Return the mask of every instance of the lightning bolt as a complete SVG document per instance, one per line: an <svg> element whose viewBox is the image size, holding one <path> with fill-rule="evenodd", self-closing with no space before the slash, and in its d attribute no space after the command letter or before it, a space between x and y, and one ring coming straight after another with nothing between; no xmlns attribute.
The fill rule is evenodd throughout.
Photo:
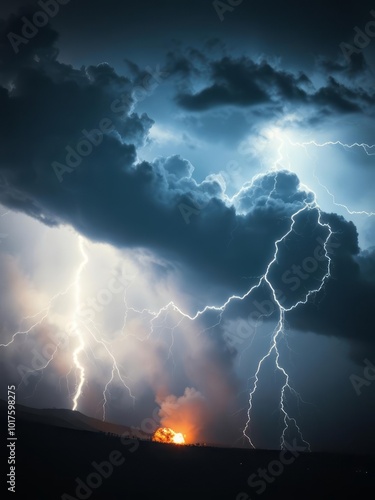
<svg viewBox="0 0 375 500"><path fill-rule="evenodd" d="M52 307L56 300L67 294L74 289L74 299L75 307L73 315L72 328L75 339L75 346L72 353L72 366L65 378L68 390L72 403L72 409L77 410L86 379L86 371L85 366L82 360L82 355L87 354L85 349L90 348L90 339L103 347L112 365L111 375L110 379L106 382L103 393L103 404L102 411L104 420L106 416L106 408L108 401L109 388L116 375L129 394L134 404L135 398L122 373L122 371L114 355L105 341L101 337L98 329L92 321L91 327L80 319L80 311L82 304L82 283L84 270L89 261L89 257L85 247L85 240L80 234L78 237L78 248L81 259L76 272L73 282L64 290L55 294L44 308L32 315L27 316L21 321L34 320L32 324L27 328L18 331L13 334L8 342L0 345L0 347L7 348L11 346L20 335L28 336L49 317ZM22 385L27 377L32 373L43 373L46 368L54 361L62 342L59 342L56 346L48 360L36 369L27 371L23 376L18 387ZM70 391L68 378L71 373L75 374L75 385L72 396ZM34 389L34 394L41 379L40 378Z"/></svg>
<svg viewBox="0 0 375 500"><path fill-rule="evenodd" d="M104 422L106 418L106 407L108 403L107 395L109 391L109 388L114 379L116 373L122 384L129 394L134 404L135 404L135 397L132 393L130 388L125 381L121 373L120 368L115 357L107 345L107 342L97 337L94 332L93 329L97 329L94 324L92 329L86 324L85 327L92 337L96 343L102 346L108 355L112 363L111 375L105 386L103 394L102 418Z"/></svg>
<svg viewBox="0 0 375 500"><path fill-rule="evenodd" d="M85 347L84 337L79 324L79 313L81 302L81 276L84 269L88 262L88 257L84 247L84 239L79 235L79 249L82 256L82 260L77 270L75 282L75 300L76 306L74 319L73 323L76 334L78 338L78 345L73 353L73 361L76 368L76 373L78 372L79 376L79 380L77 384L74 396L72 401L73 405L72 409L76 410L78 405L78 401L82 393L82 389L85 381L85 370L80 360L80 355Z"/></svg>
<svg viewBox="0 0 375 500"><path fill-rule="evenodd" d="M3 344L0 344L0 347L8 347L13 344L16 338L21 335L25 335L26 336L32 332L36 327L41 325L45 321L49 315L52 306L55 301L68 293L70 289L72 289L75 284L74 282L68 286L65 290L54 295L49 301L46 307L34 314L24 317L22 321L29 319L34 319L42 314L42 317L37 321L32 324L29 328L15 332L7 343Z"/></svg>
<svg viewBox="0 0 375 500"><path fill-rule="evenodd" d="M79 381L77 385L75 395L73 399L73 409L76 409L79 396L80 396L84 382L84 369L79 359L79 356L84 347L83 337L78 324L78 313L79 309L81 292L80 287L81 274L88 260L87 254L84 249L84 240L80 235L79 240L79 249L82 256L82 261L79 266L74 280L66 289L55 294L49 301L46 307L32 315L26 316L22 321L39 318L34 322L28 328L15 332L7 343L0 344L0 347L7 348L13 344L18 336L27 336L30 334L48 318L52 307L56 300L64 296L73 288L75 288L76 309L74 321L74 329L77 334L79 342L78 347L74 350L73 357L74 364L79 374ZM60 341L56 346L51 356L44 365L33 370L27 371L23 376L18 386L20 388L26 377L32 373L43 372L51 363L54 359L61 345Z"/></svg>
<svg viewBox="0 0 375 500"><path fill-rule="evenodd" d="M266 354L262 357L258 364L254 377L254 384L249 396L249 403L247 415L248 419L243 430L243 434L253 448L255 448L254 444L251 438L247 433L250 426L254 395L258 387L259 375L264 362L274 353L276 368L284 377L284 385L282 386L279 405L283 415L284 427L280 441L281 447L285 449L285 435L291 422L294 424L302 441L306 444L310 451L310 444L304 440L300 429L295 418L290 417L286 410L286 390L299 397L299 395L289 383L290 377L280 363L280 354L278 348L278 340L284 334L285 324L285 314L299 306L306 303L311 296L320 292L330 276L331 270L331 259L328 253L328 245L333 232L329 224L322 222L321 216L321 212L317 204L315 194L314 199L311 203L305 200L305 205L291 216L291 227L284 236L275 242L275 250L273 259L269 264L265 274L262 278L268 285L272 293L273 299L277 305L279 312L279 320L273 335L270 347ZM324 244L324 250L327 261L327 271L317 288L307 291L305 298L295 303L292 307L286 308L282 305L277 297L276 291L269 277L269 273L273 265L277 262L279 249L279 245L293 232L296 220L299 214L307 210L318 210L318 224L322 227L328 228L328 234Z"/></svg>
<svg viewBox="0 0 375 500"><path fill-rule="evenodd" d="M79 400L82 394L82 390L86 380L85 368L80 358L89 340L85 332L94 340L96 344L101 345L104 349L111 363L111 375L104 387L103 393L102 416L103 421L105 421L109 390L110 386L114 380L116 375L125 389L126 389L135 405L135 397L121 372L120 367L114 355L109 347L107 342L101 337L99 330L92 320L91 322L91 328L88 324L81 321L79 313L82 304L81 295L81 280L83 271L89 260L88 254L85 249L83 236L79 236L79 247L82 258L82 260L77 270L75 282L75 301L76 305L75 314L73 325L73 330L78 338L78 345L72 355L76 373L78 373L78 381L75 389L75 393L72 399L72 409L75 410L78 408Z"/></svg>
<svg viewBox="0 0 375 500"><path fill-rule="evenodd" d="M352 149L359 148L363 149L367 156L375 156L375 145L371 145L364 143L359 143L357 142L349 144L338 141L328 141L321 143L316 142L314 140L306 142L298 143L294 143L291 141L289 141L292 145L304 147L309 146L314 146L319 148L323 148L329 146L340 146L346 149Z"/></svg>
<svg viewBox="0 0 375 500"><path fill-rule="evenodd" d="M280 444L283 449L286 445L285 436L290 424L293 423L297 430L302 442L306 444L310 451L310 444L304 440L300 429L295 419L289 416L286 410L286 392L287 390L294 394L300 399L299 395L289 383L290 377L280 363L280 354L278 350L278 340L284 333L285 317L285 313L301 305L306 303L310 296L320 292L331 275L331 259L328 252L328 244L333 232L329 224L322 222L320 210L316 200L316 195L314 192L314 200L313 204L309 203L302 209L296 212L292 217L292 223L289 232L284 235L281 239L276 241L274 258L269 265L264 278L267 283L272 290L273 298L279 309L279 320L273 335L270 347L266 354L262 357L258 364L254 379L255 379L253 387L249 395L249 403L247 415L248 419L243 430L243 435L249 442L252 447L255 447L247 432L250 427L251 413L253 406L253 398L258 386L259 376L263 363L275 352L275 362L277 369L281 372L284 377L284 384L281 389L280 408L283 415L284 427L280 440ZM313 206L319 213L318 221L319 225L328 229L328 235L324 243L324 250L327 261L327 272L316 289L310 290L306 295L305 299L298 302L288 309L284 308L277 298L276 293L269 278L269 272L272 266L277 260L279 245L293 230L297 215L307 208L312 210ZM312 141L300 143L296 143L289 140L290 144L306 148L307 146L324 147L332 145L335 146L340 146L347 149L360 148L369 156L375 155L375 145L371 145L364 143L356 143L348 144L337 141L329 141L322 143ZM374 212L350 210L345 204L337 203L335 198L328 188L321 183L314 172L314 176L318 182L320 186L324 188L331 197L334 205L342 207L351 215L365 215L369 217L375 215ZM281 166L284 160L283 155L283 150L285 142L279 133L277 136L279 140L278 155L272 170L278 170ZM276 176L273 192L276 189ZM273 195L271 190L269 198Z"/></svg>
<svg viewBox="0 0 375 500"><path fill-rule="evenodd" d="M25 378L28 378L31 374L35 374L39 372L41 372L42 376L35 385L32 394L26 399L32 398L35 394L39 385L39 384L43 377L44 371L52 362L53 361L58 350L61 344L58 344L54 349L50 358L50 359L47 360L45 364L40 367L33 370L29 371L26 372L21 379L21 380L17 387L18 391L24 382Z"/></svg>
<svg viewBox="0 0 375 500"><path fill-rule="evenodd" d="M360 143L356 142L350 144L339 141L328 141L321 143L315 141L301 142L294 142L287 138L288 142L293 146L302 147L307 151L307 146L313 146L319 148L323 148L329 146L339 146L347 150L358 148L363 150L367 156L375 156L375 145L370 145L366 143ZM326 185L322 184L314 170L313 174L315 179L318 183L327 193L331 197L332 201L335 206L343 208L349 215L364 215L368 217L371 217L375 215L375 212L371 212L363 210L358 211L350 209L347 205L337 202L334 194L330 191ZM283 144L284 142L283 138L279 136L279 139Z"/></svg>
<svg viewBox="0 0 375 500"><path fill-rule="evenodd" d="M337 202L333 193L331 193L329 189L323 184L321 182L317 176L315 170L314 172L314 177L317 181L320 186L324 189L331 198L334 205L338 207L344 208L348 214L353 215L366 215L367 217L371 217L375 215L375 213L374 212L370 212L363 210L359 211L351 210L347 205Z"/></svg>

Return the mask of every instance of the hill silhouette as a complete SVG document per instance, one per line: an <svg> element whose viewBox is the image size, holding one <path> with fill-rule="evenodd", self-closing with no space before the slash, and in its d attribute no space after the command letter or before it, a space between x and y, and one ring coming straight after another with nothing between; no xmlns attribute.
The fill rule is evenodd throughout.
<svg viewBox="0 0 375 500"><path fill-rule="evenodd" d="M123 435L130 435L138 437L140 439L149 439L151 435L139 429L122 425L112 423L96 419L85 415L78 411L73 411L69 409L37 409L17 404L17 413L16 411L17 420L27 423L36 423L78 430L84 430L94 432L102 432ZM6 402L0 399L0 411L6 411Z"/></svg>
<svg viewBox="0 0 375 500"><path fill-rule="evenodd" d="M17 405L16 436L16 494L9 498L32 498L36 500L86 500L90 499L117 500L170 499L221 500L282 499L300 500L309 499L325 499L329 500L366 498L375 486L375 471L374 456L365 456L298 452L294 460L291 451L283 457L289 462L281 466L280 451L174 445L150 442L149 435L144 433L144 440L131 437L134 430L129 427L105 423L70 410L37 410ZM1 428L6 430L6 405L2 401L0 405ZM2 471L9 471L6 461L6 445L3 444ZM259 470L267 472L266 480L259 477Z"/></svg>

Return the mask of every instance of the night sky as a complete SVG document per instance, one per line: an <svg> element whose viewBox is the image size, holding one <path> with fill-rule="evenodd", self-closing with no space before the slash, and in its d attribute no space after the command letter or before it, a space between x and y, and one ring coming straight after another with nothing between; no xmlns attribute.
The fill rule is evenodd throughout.
<svg viewBox="0 0 375 500"><path fill-rule="evenodd" d="M375 360L374 314L375 294L375 145L375 5L367 0L346 4L336 1L168 0L158 1L73 0L28 2L3 0L0 7L0 354L1 397L6 398L6 386L16 384L18 403L39 408L72 408L94 417L146 429L152 420L187 434L187 440L261 448L276 448L295 439L315 451L374 452Z"/></svg>

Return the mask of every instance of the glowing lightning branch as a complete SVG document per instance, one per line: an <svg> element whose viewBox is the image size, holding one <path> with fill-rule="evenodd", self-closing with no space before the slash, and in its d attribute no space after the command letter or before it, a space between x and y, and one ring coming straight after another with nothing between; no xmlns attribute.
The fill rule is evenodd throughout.
<svg viewBox="0 0 375 500"><path fill-rule="evenodd" d="M108 402L107 398L107 394L109 389L110 384L113 382L115 373L116 373L119 379L124 387L128 392L133 401L133 405L135 402L135 398L130 388L126 383L121 373L117 362L115 357L106 344L106 342L97 338L92 329L85 325L85 327L88 331L94 340L104 348L112 362L111 376L105 386L103 393L103 408L102 406L103 414L103 421L105 420L106 414L106 406Z"/></svg>
<svg viewBox="0 0 375 500"><path fill-rule="evenodd" d="M20 382L17 387L17 391L23 383L26 377L26 380L30 374L37 374L35 373L40 372L43 374L44 371L50 364L54 359L54 357L57 352L59 348L58 344L54 349L50 359L46 361L46 363L42 366L31 371L27 371L22 378ZM34 391L35 394L36 389L36 385Z"/></svg>
<svg viewBox="0 0 375 500"><path fill-rule="evenodd" d="M288 232L280 239L275 242L275 250L274 257L268 266L265 274L264 279L270 288L275 302L279 309L279 321L272 338L271 344L269 350L259 361L255 375L255 380L253 388L249 396L249 406L247 414L248 418L244 429L243 434L248 440L251 446L255 447L247 432L250 425L251 416L251 412L253 404L253 397L258 387L259 375L260 371L265 360L275 353L276 357L275 361L277 369L283 374L285 381L281 391L280 404L280 408L284 418L284 429L281 436L281 447L285 448L285 435L290 422L293 422L302 440L310 451L310 444L303 439L300 429L295 419L289 416L285 408L285 393L287 389L299 397L298 393L289 385L289 376L283 367L279 364L280 355L278 349L278 339L284 333L285 313L290 311L303 304L306 304L310 296L321 291L326 281L330 277L331 267L331 259L328 253L327 245L333 233L329 225L321 221L321 213L314 196L314 201L309 203L305 202L305 206L291 216L292 223ZM270 280L269 275L270 270L274 263L277 262L279 248L279 244L285 240L293 231L297 216L304 211L314 209L318 210L318 224L328 229L328 235L324 243L325 256L327 260L327 272L316 289L309 290L304 299L299 301L289 308L285 308L277 298L277 294Z"/></svg>
<svg viewBox="0 0 375 500"><path fill-rule="evenodd" d="M43 315L39 320L34 323L27 329L18 331L12 335L11 339L8 343L4 344L0 344L0 347L9 347L15 340L17 336L23 335L27 335L33 331L36 327L41 325L48 316L51 308L54 302L59 298L67 294L72 287L76 284L74 282L68 286L65 290L54 295L49 301L47 306L38 312L32 315L24 317L22 321L29 319L33 319L43 314Z"/></svg>
<svg viewBox="0 0 375 500"><path fill-rule="evenodd" d="M322 222L320 209L316 201L316 196L314 192L314 202L306 204L304 208L296 212L292 217L292 223L289 231L280 240L276 241L274 258L268 266L264 279L269 286L273 294L273 298L279 309L279 319L278 324L274 332L269 350L260 360L257 367L253 388L249 396L249 405L247 414L248 418L242 434L249 440L250 445L254 447L253 443L247 432L250 426L250 418L253 405L253 397L258 387L259 377L260 371L265 360L275 353L275 361L277 369L284 375L284 384L281 389L280 408L283 415L284 427L280 441L281 447L284 448L286 444L285 437L290 423L294 424L302 441L307 445L307 449L310 450L310 445L303 438L299 427L295 419L289 416L286 410L285 403L286 391L288 390L299 397L298 393L290 386L289 380L289 376L285 370L280 364L280 355L278 349L278 338L284 334L285 313L301 305L306 303L310 296L321 291L331 272L331 259L328 252L328 243L333 233L329 224ZM318 220L318 224L328 230L328 235L324 244L324 250L327 261L327 272L316 289L311 290L306 294L305 299L298 302L289 308L283 307L279 301L275 290L269 278L269 272L272 266L277 260L279 245L293 230L297 215L304 210L313 208L318 210L319 215ZM324 147L330 145L339 145L345 148L351 149L357 147L363 149L368 156L375 155L375 145L370 145L363 143L344 144L339 141L334 142L330 141L321 144L314 141L299 143L293 143L289 141L292 145L304 147L311 145L318 147ZM350 214L373 216L375 212L359 211L355 211L351 210L345 205L336 202L334 195L317 179L319 183L327 192L332 198L334 205L343 207ZM282 156L282 152L284 141L278 134L280 141L280 145L278 149L278 157L275 163L273 170L277 170L283 160ZM274 190L277 187L275 182Z"/></svg>
<svg viewBox="0 0 375 500"><path fill-rule="evenodd" d="M313 146L322 148L331 145L336 146L340 146L346 149L350 149L359 148L363 149L367 156L371 156L375 155L375 145L371 145L364 143L357 143L357 142L350 144L343 143L340 141L328 141L323 143L319 143L315 141L311 141L300 143L295 143L288 141L293 145L301 146L303 147L312 145Z"/></svg>
<svg viewBox="0 0 375 500"><path fill-rule="evenodd" d="M76 391L72 401L73 405L72 409L76 410L78 405L78 401L80 397L85 380L85 370L79 359L81 352L84 350L85 344L82 332L78 323L79 312L81 301L81 276L84 268L88 262L88 258L84 248L84 239L79 235L79 247L82 257L82 261L77 270L75 284L75 293L76 305L74 321L74 330L78 337L79 344L73 353L73 359L76 369L79 374L79 381L76 387Z"/></svg>
<svg viewBox="0 0 375 500"><path fill-rule="evenodd" d="M323 185L319 179L314 170L314 176L318 183L327 193L331 198L333 202L334 205L344 208L347 212L348 214L353 215L365 215L369 217L371 217L375 215L375 213L373 212L368 212L363 210L361 211L356 211L349 209L347 205L340 203L336 202L335 196L329 190L325 185Z"/></svg>
<svg viewBox="0 0 375 500"><path fill-rule="evenodd" d="M25 379L27 379L31 374L35 374L41 371L42 375L42 376L35 385L33 392L28 398L32 398L35 394L38 386L43 377L44 371L52 362L55 358L56 353L57 353L60 346L60 342L54 349L50 358L44 365L31 371L27 371L23 376L20 382L17 387L18 391Z"/></svg>
<svg viewBox="0 0 375 500"><path fill-rule="evenodd" d="M358 148L363 149L367 156L375 156L375 144L371 145L364 143L355 143L349 144L338 141L328 141L323 143L319 143L315 141L302 142L302 143L291 141L288 137L288 142L293 146L301 147L305 149L309 146L314 146L320 148L326 147L331 145L335 146L339 146L347 149L351 149ZM317 181L320 186L324 189L331 198L334 205L345 209L348 214L353 215L364 215L370 217L374 216L375 212L369 212L364 210L358 211L350 209L347 205L337 202L334 195L325 185L321 183L314 170L314 177ZM281 140L283 142L282 137Z"/></svg>
<svg viewBox="0 0 375 500"><path fill-rule="evenodd" d="M22 321L38 318L31 326L26 329L15 332L7 343L0 344L0 347L8 347L13 344L18 336L23 335L27 336L47 319L51 310L52 306L56 300L67 294L74 286L75 290L75 300L76 306L73 325L74 325L74 330L77 335L79 344L73 353L73 360L76 370L79 374L79 381L76 387L75 394L72 401L74 411L77 407L79 398L81 394L83 385L85 380L85 370L79 359L79 357L85 346L84 339L78 323L78 315L81 299L81 276L84 268L89 260L84 248L84 239L79 235L79 249L82 256L82 261L79 266L74 281L64 290L55 294L49 301L46 307L34 314L25 317ZM51 356L44 365L36 369L26 373L22 378L19 384L21 386L26 376L30 375L30 373L43 372L51 363L55 358L61 343L58 343Z"/></svg>

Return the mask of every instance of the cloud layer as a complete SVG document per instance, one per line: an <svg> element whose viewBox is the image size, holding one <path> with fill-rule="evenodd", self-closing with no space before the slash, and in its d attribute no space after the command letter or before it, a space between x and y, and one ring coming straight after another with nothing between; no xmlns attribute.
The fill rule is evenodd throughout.
<svg viewBox="0 0 375 500"><path fill-rule="evenodd" d="M2 49L2 86L0 90L0 105L4 112L0 127L1 149L0 171L2 180L0 200L7 207L24 212L50 225L69 224L93 240L109 242L120 247L145 248L199 274L229 293L246 291L243 276L259 276L264 272L275 251L275 242L290 228L290 216L313 199L313 195L303 190L296 175L288 172L269 173L244 186L232 201L227 198L223 178L211 175L199 184L194 179L194 166L188 161L177 155L148 162L138 159L137 149L148 140L148 132L154 121L146 114L138 115L134 110L134 88L140 82L119 75L107 64L78 69L56 61L57 52L53 45L57 37L48 27L39 39L38 45L26 46L21 57L11 56L9 45ZM303 72L297 77L263 62L255 63L246 58L236 60L227 57L209 64L212 85L195 94L179 94L176 101L187 110L202 110L219 105L250 105L271 102L295 102L348 112L373 101L365 91L355 94L330 78L328 84L317 91L305 90L312 87L309 79ZM372 263L372 254L362 255L359 263L356 259L359 251L354 226L334 215L323 215L332 226L338 246L331 255L333 276L318 307L313 300L290 316L291 325L298 329L371 341L372 335L366 327L375 290L374 283L364 278L361 270ZM313 255L317 241L327 237L326 229L317 225L317 211L300 215L296 233L307 237L290 237L289 250L280 249L281 258L271 271L278 288L290 292L286 279L296 284L298 276L284 273ZM290 306L302 296L310 285L327 271L327 262L322 262L304 281L296 296L288 299ZM175 61L175 73L181 72L181 66L191 75L192 71L186 60ZM337 296L341 296L341 303L352 303L339 314L336 310ZM132 71L139 76L139 71L135 66ZM11 28L4 25L4 33Z"/></svg>

